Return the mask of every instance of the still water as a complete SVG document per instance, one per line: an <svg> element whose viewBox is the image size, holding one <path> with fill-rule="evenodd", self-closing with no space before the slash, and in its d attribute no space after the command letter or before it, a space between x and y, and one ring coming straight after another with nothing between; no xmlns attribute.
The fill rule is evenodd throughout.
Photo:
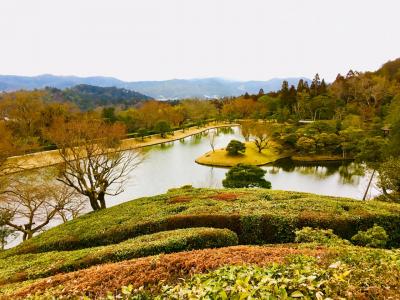
<svg viewBox="0 0 400 300"><path fill-rule="evenodd" d="M189 137L182 140L145 148L145 161L133 171L125 186L125 191L119 195L107 199L108 207L113 205L140 197L155 195L166 192L169 188L178 187L189 184L195 187L222 187L222 181L228 169L224 168L203 166L194 162L196 158L211 150L208 133L205 133ZM309 192L327 195L348 197L361 199L369 180L369 174L363 174L359 165L352 163L331 163L307 165L295 164L287 159L274 164L262 167L267 171L266 177L272 184L272 189ZM217 129L216 148L223 148L233 139L245 141L239 127ZM369 197L376 195L378 191L372 187Z"/></svg>
<svg viewBox="0 0 400 300"><path fill-rule="evenodd" d="M153 146L144 148L145 161L132 171L126 184L124 192L116 196L108 197L107 202L108 207L143 196L150 196L165 193L168 189L190 184L196 187L207 187L218 188L222 187L222 182L228 169L224 168L203 166L194 162L196 158L211 150L209 139L209 132L161 145ZM308 192L326 195L349 197L358 199L362 198L371 174L363 174L361 166L354 163L336 163L305 165L295 164L288 158L272 165L262 166L267 172L265 176L272 184L272 189ZM223 128L216 130L218 134L215 141L215 148L223 148L233 139L245 141L239 127ZM12 247L21 242L21 236L8 243L7 248ZM58 219L53 219L46 228L54 227L62 222ZM378 189L372 188L368 196L371 197L379 194ZM86 211L91 211L89 206Z"/></svg>

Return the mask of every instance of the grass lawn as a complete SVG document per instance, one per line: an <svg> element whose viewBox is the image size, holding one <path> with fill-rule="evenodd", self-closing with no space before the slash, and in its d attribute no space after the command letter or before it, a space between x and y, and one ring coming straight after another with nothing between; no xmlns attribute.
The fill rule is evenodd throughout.
<svg viewBox="0 0 400 300"><path fill-rule="evenodd" d="M214 150L216 152L210 151L195 160L197 163L207 165L226 167L231 167L236 165L240 163L244 164L253 165L264 165L275 161L282 158L290 156L289 154L284 152L280 153L275 144L270 147L270 148L262 150L262 152L260 153L253 142L246 142L246 150L244 154L233 156L228 154L225 148Z"/></svg>

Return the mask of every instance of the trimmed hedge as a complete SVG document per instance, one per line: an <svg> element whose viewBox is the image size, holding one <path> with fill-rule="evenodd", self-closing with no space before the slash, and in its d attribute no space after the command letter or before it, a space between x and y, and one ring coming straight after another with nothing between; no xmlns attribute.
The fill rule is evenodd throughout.
<svg viewBox="0 0 400 300"><path fill-rule="evenodd" d="M187 187L180 189L174 189L163 195L138 199L103 210L91 213L51 229L0 255L4 257L14 254L42 252L56 250L70 250L117 243L130 238L151 233L182 228L200 227L228 228L238 235L240 244L252 244L294 242L295 237L295 229L306 227L333 229L334 233L342 238L349 239L360 230L366 230L376 224L383 227L389 235L388 247L400 246L400 204L372 201L363 201L296 192L289 192L259 189L196 189Z"/></svg>
<svg viewBox="0 0 400 300"><path fill-rule="evenodd" d="M45 277L62 272L67 272L85 268L90 266L108 262L116 262L139 257L143 257L163 253L169 253L197 249L212 248L230 246L238 244L238 239L235 233L226 229L202 228L192 228L161 232L130 239L115 245L103 246L70 251L56 251L34 254L25 254L8 257L0 260L0 284Z"/></svg>

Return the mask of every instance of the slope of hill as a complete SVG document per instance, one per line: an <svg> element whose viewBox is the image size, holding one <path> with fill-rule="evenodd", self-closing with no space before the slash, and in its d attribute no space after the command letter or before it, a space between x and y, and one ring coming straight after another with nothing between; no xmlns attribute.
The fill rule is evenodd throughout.
<svg viewBox="0 0 400 300"><path fill-rule="evenodd" d="M92 109L101 106L116 105L129 106L134 105L142 101L153 99L150 97L128 89L112 87L102 87L83 84L62 90L54 88L45 88L57 101L68 101L77 104L82 110Z"/></svg>
<svg viewBox="0 0 400 300"><path fill-rule="evenodd" d="M372 201L367 202L295 192L274 191L261 189L198 189L186 187L178 189L172 189L166 194L139 199L97 212L90 213L49 230L13 249L0 253L0 299L52 299L56 297L79 298L84 295L91 299L115 299L106 294L113 295L120 299L201 299L208 295L210 299L238 299L250 295L255 299L263 299L271 296L288 299L348 299L394 299L399 294L400 254L398 250L387 250L356 246L328 231L315 230L313 234L325 234L321 240L311 235L312 229L307 228L307 240L293 244L297 229L307 226L333 229L338 236L349 238L358 230L368 229L375 223L384 226L389 236L389 246L399 246L400 204ZM255 246L250 244L264 244L276 242L287 244ZM238 242L245 246L235 246Z"/></svg>
<svg viewBox="0 0 400 300"><path fill-rule="evenodd" d="M70 88L76 85L84 84L102 87L115 87L133 90L157 99L176 99L196 97L203 98L231 96L236 96L241 95L247 92L251 94L257 93L262 88L265 92L274 91L280 89L283 80L287 80L291 84L296 85L300 79L309 80L306 78L284 78L280 79L276 78L266 81L235 81L218 78L190 79L177 79L161 81L149 81L127 82L110 77L87 77L65 76L43 75L33 77L0 75L0 91L12 91L20 89L38 89L48 87L61 89Z"/></svg>
<svg viewBox="0 0 400 300"><path fill-rule="evenodd" d="M378 75L384 76L391 80L395 80L399 82L400 82L400 58L397 58L397 59L390 61L382 65L382 67L375 72Z"/></svg>

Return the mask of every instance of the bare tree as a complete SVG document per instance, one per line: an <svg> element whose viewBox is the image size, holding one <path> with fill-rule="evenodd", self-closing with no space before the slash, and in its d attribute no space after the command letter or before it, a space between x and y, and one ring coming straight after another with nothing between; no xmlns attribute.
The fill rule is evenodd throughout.
<svg viewBox="0 0 400 300"><path fill-rule="evenodd" d="M121 139L125 136L125 127L119 123L111 124L107 124L98 120L93 120L82 119L67 122L63 120L55 123L49 130L48 135L51 139L57 145L62 162L59 166L59 171L58 180L70 187L74 189L79 193L87 197L93 210L97 210L106 208L106 203L105 199L106 195L117 195L123 192L123 186L128 177L129 173L140 164L142 160L139 152L135 151L121 151L120 144Z"/></svg>
<svg viewBox="0 0 400 300"><path fill-rule="evenodd" d="M262 150L267 148L271 139L271 131L268 127L268 125L264 124L256 123L250 130L253 141L255 144L260 154Z"/></svg>
<svg viewBox="0 0 400 300"><path fill-rule="evenodd" d="M215 152L215 145L217 133L216 130L213 130L209 132L209 143L211 147L213 152Z"/></svg>
<svg viewBox="0 0 400 300"><path fill-rule="evenodd" d="M41 231L58 215L63 214L66 216L64 209L70 207L75 207L77 199L74 194L74 191L68 191L63 185L42 179L35 174L29 176L25 176L9 185L7 189L0 197L0 225L3 226L5 225L13 229L22 233L22 239L25 240L32 238L34 234Z"/></svg>

